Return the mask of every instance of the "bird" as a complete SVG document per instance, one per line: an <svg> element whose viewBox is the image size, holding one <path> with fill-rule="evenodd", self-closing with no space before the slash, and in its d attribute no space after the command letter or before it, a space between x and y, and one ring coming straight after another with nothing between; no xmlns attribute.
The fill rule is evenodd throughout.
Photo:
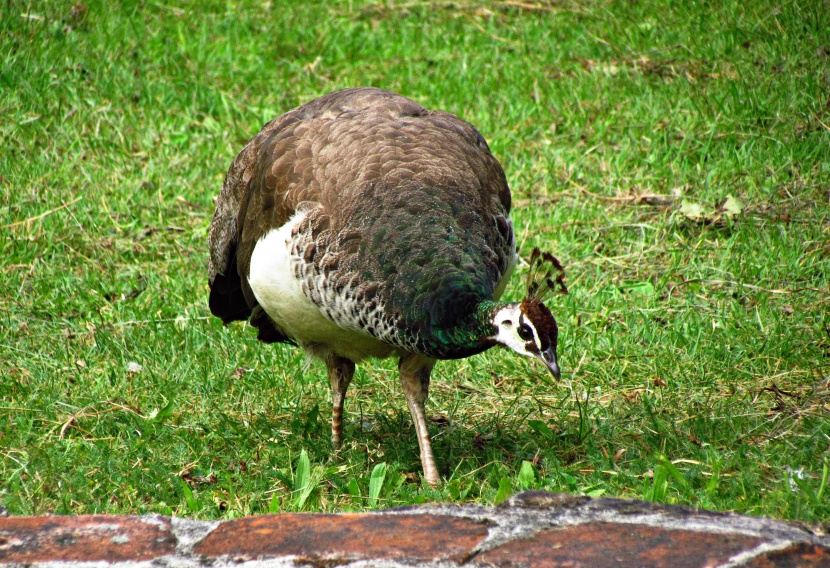
<svg viewBox="0 0 830 568"><path fill-rule="evenodd" d="M425 411L431 373L437 361L470 357L497 345L540 360L558 380L558 323L543 300L555 287L566 291L562 266L551 254L532 251L526 297L520 302L499 301L520 258L510 214L511 196L505 173L478 129L449 112L427 110L415 101L381 88L359 87L331 92L289 111L266 124L237 155L228 169L209 229L209 309L225 323L248 320L262 342L292 344L324 362L332 392L331 436L334 449L341 449L343 405L357 363L369 358L397 357L400 383L416 430L424 481L434 488L441 480L432 449Z"/></svg>

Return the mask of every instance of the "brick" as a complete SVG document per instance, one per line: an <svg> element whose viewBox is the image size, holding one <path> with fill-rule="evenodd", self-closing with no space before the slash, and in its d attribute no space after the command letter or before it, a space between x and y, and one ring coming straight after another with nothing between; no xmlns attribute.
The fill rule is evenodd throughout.
<svg viewBox="0 0 830 568"><path fill-rule="evenodd" d="M303 562L334 564L357 560L380 559L396 559L414 562L437 560L465 561L475 546L485 538L488 532L487 525L467 519L443 515L421 514L283 514L247 518L225 522L194 548L194 552L206 558L227 557L242 560L294 555Z"/></svg>
<svg viewBox="0 0 830 568"><path fill-rule="evenodd" d="M512 496L497 506L498 509L515 508L526 510L542 510L578 508L580 506L591 502L592 498L586 496L563 493L557 493L535 490L529 490Z"/></svg>
<svg viewBox="0 0 830 568"><path fill-rule="evenodd" d="M661 568L700 568L717 566L735 554L752 548L765 541L758 538L736 534L725 534L665 529L641 525L594 522L560 529L544 530L527 539L507 543L475 558L474 563L486 566L509 567L532 566L536 568L552 567L631 566Z"/></svg>
<svg viewBox="0 0 830 568"><path fill-rule="evenodd" d="M808 543L799 543L784 549L766 553L754 559L745 565L748 568L830 568L830 548Z"/></svg>
<svg viewBox="0 0 830 568"><path fill-rule="evenodd" d="M0 518L0 563L17 563L24 564L47 561L106 561L149 560L165 555L173 554L175 550L175 538L171 532L169 520L160 518L116 517L101 515L72 517L14 517Z"/></svg>

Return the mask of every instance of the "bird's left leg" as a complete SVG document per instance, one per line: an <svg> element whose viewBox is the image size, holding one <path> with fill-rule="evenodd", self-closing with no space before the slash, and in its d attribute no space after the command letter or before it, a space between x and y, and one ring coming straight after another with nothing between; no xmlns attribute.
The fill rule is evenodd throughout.
<svg viewBox="0 0 830 568"><path fill-rule="evenodd" d="M342 416L346 392L355 372L355 363L348 359L343 358L331 353L325 360L328 373L328 377L332 390L332 400L333 402L331 427L332 431L332 443L335 450L340 449L342 442Z"/></svg>
<svg viewBox="0 0 830 568"><path fill-rule="evenodd" d="M440 477L436 467L428 431L424 405L427 398L431 372L436 360L417 355L409 355L401 358L399 365L400 378L406 401L414 422L418 440L423 471L426 482L433 487L437 486L440 481Z"/></svg>

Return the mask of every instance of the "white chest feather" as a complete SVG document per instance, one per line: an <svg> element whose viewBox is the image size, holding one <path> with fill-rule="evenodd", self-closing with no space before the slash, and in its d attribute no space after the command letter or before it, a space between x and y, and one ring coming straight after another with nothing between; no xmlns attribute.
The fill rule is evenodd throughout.
<svg viewBox="0 0 830 568"><path fill-rule="evenodd" d="M317 352L328 350L354 361L359 361L367 357L386 357L392 354L393 348L364 333L342 328L327 318L317 305L303 293L302 282L296 277L295 265L304 261L299 256L292 254L292 229L305 220L306 213L298 212L283 226L268 233L255 245L250 264L249 283L258 303L283 331L302 346Z"/></svg>

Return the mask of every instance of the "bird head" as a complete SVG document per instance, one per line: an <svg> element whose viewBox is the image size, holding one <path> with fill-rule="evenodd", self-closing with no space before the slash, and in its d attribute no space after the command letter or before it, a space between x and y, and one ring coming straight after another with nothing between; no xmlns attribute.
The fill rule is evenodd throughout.
<svg viewBox="0 0 830 568"><path fill-rule="evenodd" d="M554 317L542 300L557 289L564 293L568 293L564 281L564 270L556 258L535 248L530 257L527 281L527 296L522 302L505 304L495 310L492 323L496 330L494 341L522 355L539 358L556 378L560 379L560 370L557 357L558 326Z"/></svg>
<svg viewBox="0 0 830 568"><path fill-rule="evenodd" d="M560 379L560 369L558 364L557 353L558 328L555 318L544 303L526 298L523 302L506 304L496 311L492 322L497 331L494 339L496 343L509 348L521 355L535 357L541 360L556 378Z"/></svg>

